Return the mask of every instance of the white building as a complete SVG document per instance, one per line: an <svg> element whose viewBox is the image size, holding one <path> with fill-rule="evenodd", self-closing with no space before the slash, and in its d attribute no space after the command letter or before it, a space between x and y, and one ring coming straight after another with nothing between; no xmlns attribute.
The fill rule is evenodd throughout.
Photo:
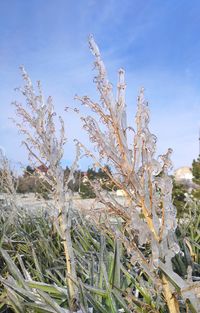
<svg viewBox="0 0 200 313"><path fill-rule="evenodd" d="M188 167L184 166L186 167L181 167L176 170L175 169L174 175L175 181L179 182L184 181L192 182L193 177L192 172L190 167Z"/></svg>

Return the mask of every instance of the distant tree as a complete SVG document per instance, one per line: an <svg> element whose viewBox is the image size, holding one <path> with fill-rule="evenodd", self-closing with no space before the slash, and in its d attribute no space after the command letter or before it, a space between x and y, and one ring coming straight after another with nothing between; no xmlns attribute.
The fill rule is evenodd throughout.
<svg viewBox="0 0 200 313"><path fill-rule="evenodd" d="M193 160L192 165L192 171L193 177L194 175L193 182L194 182L199 185L200 185L200 157L198 157L197 160Z"/></svg>
<svg viewBox="0 0 200 313"><path fill-rule="evenodd" d="M200 200L200 160L200 156L196 159L198 160L193 160L192 167L193 180L194 183L199 186L199 187L198 187L192 191L193 196L197 199Z"/></svg>
<svg viewBox="0 0 200 313"><path fill-rule="evenodd" d="M88 168L87 172L87 176L89 180L90 179L93 180L97 178L97 172L92 168Z"/></svg>
<svg viewBox="0 0 200 313"><path fill-rule="evenodd" d="M109 174L113 175L112 174L111 169L108 165L103 166L105 167L99 169L97 175L98 173L98 178L99 178L101 183L101 187L105 190L111 191L113 190L117 190L117 188L113 182L110 178Z"/></svg>
<svg viewBox="0 0 200 313"><path fill-rule="evenodd" d="M98 178L103 179L109 178L108 177L108 175L100 168L99 167L98 174Z"/></svg>
<svg viewBox="0 0 200 313"><path fill-rule="evenodd" d="M177 210L177 217L181 217L183 214L185 210L186 201L185 193L186 195L187 191L186 187L182 184L175 182L174 178L173 180L173 186L172 195L173 203L175 206Z"/></svg>
<svg viewBox="0 0 200 313"><path fill-rule="evenodd" d="M73 180L70 181L68 185L69 189L70 189L74 192L78 192L80 187L81 182L81 178L83 175L83 174L80 170L76 170L74 173L74 175ZM64 171L64 178L66 182L70 174L70 170L68 166L67 166L65 170Z"/></svg>
<svg viewBox="0 0 200 313"><path fill-rule="evenodd" d="M25 173L24 171L24 175L32 175L35 171L34 167L33 169L29 164L26 168Z"/></svg>
<svg viewBox="0 0 200 313"><path fill-rule="evenodd" d="M33 176L32 176L25 174L25 176L22 176L18 178L18 182L17 191L19 193L27 193L32 192L32 193L36 192L37 188L37 184L39 183L39 179L37 177Z"/></svg>
<svg viewBox="0 0 200 313"><path fill-rule="evenodd" d="M96 194L94 193L93 189L90 184L89 182L85 183L82 182L80 186L80 194L83 199L92 198L96 198Z"/></svg>
<svg viewBox="0 0 200 313"><path fill-rule="evenodd" d="M69 176L70 172L70 170L68 166L67 165L64 171L64 176L66 180Z"/></svg>

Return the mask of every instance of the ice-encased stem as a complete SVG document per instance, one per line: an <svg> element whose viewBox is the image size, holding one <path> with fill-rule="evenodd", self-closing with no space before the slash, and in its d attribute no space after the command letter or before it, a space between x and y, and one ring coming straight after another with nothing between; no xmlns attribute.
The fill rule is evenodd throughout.
<svg viewBox="0 0 200 313"><path fill-rule="evenodd" d="M125 95L125 74L124 70L120 69L116 97L114 96L112 84L108 80L105 66L98 47L91 36L89 42L91 50L95 58L95 66L97 70L97 74L94 80L100 95L100 103L96 103L86 96L77 98L84 104L88 106L96 113L100 120L96 120L93 116L87 116L83 118L84 127L88 133L91 140L97 149L98 157L84 147L86 154L93 157L95 163L104 170L103 162L106 162L113 169L113 175L109 174L109 177L112 181L114 185L119 187L123 190L127 200L127 204L123 209L118 205L114 197L113 200L102 197L99 186L94 185L94 190L98 198L105 206L105 210L107 226L96 223L100 228L112 231L113 236L120 238L127 250L133 263L138 262L143 270L151 277L155 277L159 281L163 288L163 293L169 309L171 313L179 312L178 305L173 293L173 289L170 280L174 274L171 260L180 250L175 238L176 220L176 210L172 203L172 180L168 173L171 168L171 148L157 159L155 158L156 142L156 137L149 131L149 123L150 117L148 104L144 97L144 88L141 89L138 97L136 118L136 128L135 132L131 126L127 127ZM151 244L151 259L145 256L134 241L134 235L138 238L140 245ZM113 215L123 221L121 230L116 231L109 222L109 218ZM158 273L160 267L161 261L168 267L168 276L164 272L161 279ZM134 212L140 216L142 223L134 224ZM133 130L133 135L131 143L126 134L127 130ZM187 297L192 301L194 294L191 290L191 293L187 293Z"/></svg>
<svg viewBox="0 0 200 313"><path fill-rule="evenodd" d="M74 300L78 298L77 288L73 281L77 281L74 253L72 246L71 235L71 199L66 199L66 195L68 192L68 185L69 181L64 181L64 171L61 166L61 160L63 156L63 147L66 141L64 123L61 117L59 117L60 125L60 131L57 135L55 120L54 118L56 114L54 110L53 102L51 96L46 100L44 99L40 83L38 83L37 94L35 91L30 78L22 66L21 70L24 82L24 86L20 90L27 102L27 106L17 102L14 103L17 115L20 119L20 122L16 121L15 122L20 131L24 136L24 142L29 154L30 160L37 164L37 166L41 164L47 168L47 174L43 175L39 170L37 174L41 176L43 180L47 182L49 186L49 191L52 195L54 200L54 208L56 212L54 220L55 226L62 239L62 243L64 248L64 252L66 263L66 272L70 275L66 275L66 280L69 291L70 303L70 307L73 308ZM70 172L70 179L73 179L73 173L77 164L77 159L76 159ZM72 276L73 280L68 277Z"/></svg>

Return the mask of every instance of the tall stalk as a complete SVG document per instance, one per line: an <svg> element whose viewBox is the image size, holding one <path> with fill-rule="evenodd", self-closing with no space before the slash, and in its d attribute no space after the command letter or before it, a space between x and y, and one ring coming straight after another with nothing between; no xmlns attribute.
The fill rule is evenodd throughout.
<svg viewBox="0 0 200 313"><path fill-rule="evenodd" d="M24 87L19 89L26 100L26 106L18 102L14 103L19 120L14 121L20 131L24 135L24 139L23 143L28 151L30 161L36 169L35 174L39 175L40 179L47 183L49 187L49 192L52 196L53 202L54 221L56 229L61 237L66 261L66 281L71 301L71 308L73 308L73 304L77 298L77 289L72 281L77 280L74 256L70 232L71 230L71 212L72 208L71 201L71 196L68 187L69 182L73 179L73 174L76 167L79 155L79 150L77 144L77 156L71 168L70 174L67 181L64 176L64 171L61 165L61 161L63 154L63 147L66 141L64 123L61 117L59 117L60 125L60 131L57 135L55 123L55 113L51 96L45 101L39 81L37 87L37 94L36 94L30 79L24 68L21 68L24 82ZM46 172L45 174L40 169L39 165L42 165Z"/></svg>
<svg viewBox="0 0 200 313"><path fill-rule="evenodd" d="M91 50L95 58L95 66L97 70L97 75L94 80L100 96L100 103L93 102L88 96L76 97L85 105L89 107L96 113L97 118L89 115L82 118L84 126L96 148L97 153L90 152L83 144L82 147L88 156L92 156L95 165L100 167L105 172L116 187L123 190L126 196L123 205L113 195L103 190L98 182L91 182L98 198L104 205L102 211L96 210L91 213L97 226L121 240L131 258L133 266L139 263L141 268L145 271L152 280L152 284L163 293L170 313L179 313L179 307L174 287L180 296L185 300L189 299L194 309L199 312L198 295L198 283L185 281L174 272L172 266L172 258L181 251L175 237L176 223L176 210L172 202L172 180L168 173L172 167L170 156L173 151L169 148L165 154L155 158L156 142L156 136L149 131L149 122L150 118L148 104L144 97L144 88L140 90L137 103L136 122L136 130L127 125L127 119L125 93L126 86L124 69L119 69L117 92L115 97L112 84L108 80L105 66L93 37L89 37L89 42ZM113 227L112 220L113 215L120 223L120 228ZM145 250L140 248L150 246L150 255L145 255ZM112 175L103 164L107 163L112 169ZM99 215L104 216L104 222L100 223Z"/></svg>

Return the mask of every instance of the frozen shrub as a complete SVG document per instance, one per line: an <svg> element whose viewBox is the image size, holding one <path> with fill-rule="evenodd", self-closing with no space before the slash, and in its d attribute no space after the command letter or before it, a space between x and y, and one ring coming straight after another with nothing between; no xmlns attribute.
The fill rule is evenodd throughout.
<svg viewBox="0 0 200 313"><path fill-rule="evenodd" d="M58 133L56 130L56 124L55 119L56 115L51 96L46 101L43 96L41 86L39 81L37 87L37 94L28 75L22 66L22 74L24 81L24 87L19 89L26 101L26 105L16 102L14 103L19 120L15 120L16 125L24 137L23 142L27 149L29 154L30 161L34 168L45 168L46 170L38 170L37 175L50 187L49 191L53 200L54 220L54 224L61 238L63 243L66 261L67 282L72 308L75 299L77 298L77 290L73 282L69 277L70 274L75 281L77 279L76 274L74 254L72 246L70 231L71 227L72 206L71 203L71 193L68 187L70 181L73 180L73 174L76 168L79 155L79 148L77 144L77 155L75 160L71 167L68 177L65 179L64 174L64 170L61 165L61 160L63 156L63 148L66 141L64 123L61 117L59 117L60 125L60 129Z"/></svg>
<svg viewBox="0 0 200 313"><path fill-rule="evenodd" d="M126 196L124 204L119 203L114 196L104 191L98 183L91 182L99 201L105 205L101 212L97 211L90 212L94 220L103 231L110 233L121 241L126 248L133 265L138 264L149 276L158 290L162 290L170 312L179 312L179 303L173 288L178 286L179 294L185 300L189 299L193 307L199 311L198 300L199 283L185 281L174 272L172 266L172 259L180 250L175 234L176 226L176 210L172 203L172 180L168 173L172 166L170 157L173 150L168 149L166 153L156 158L155 154L156 146L156 137L149 131L149 108L144 96L144 89L142 88L138 97L136 118L136 130L127 125L125 94L126 85L125 80L125 71L121 68L118 75L117 94L115 98L112 85L108 79L105 67L98 48L91 36L89 42L91 50L95 58L95 66L97 70L97 75L94 80L100 96L100 103L93 102L88 96L76 98L98 115L98 119L88 116L82 118L86 130L97 151L97 156L82 145L88 156L92 157L96 166L100 167L108 175L115 186L122 190ZM141 248L150 245L150 256L147 256ZM127 134L128 130L133 133L130 145ZM102 165L107 163L112 169L112 174ZM113 217L118 220L119 227L113 224ZM101 221L104 215L104 222Z"/></svg>

